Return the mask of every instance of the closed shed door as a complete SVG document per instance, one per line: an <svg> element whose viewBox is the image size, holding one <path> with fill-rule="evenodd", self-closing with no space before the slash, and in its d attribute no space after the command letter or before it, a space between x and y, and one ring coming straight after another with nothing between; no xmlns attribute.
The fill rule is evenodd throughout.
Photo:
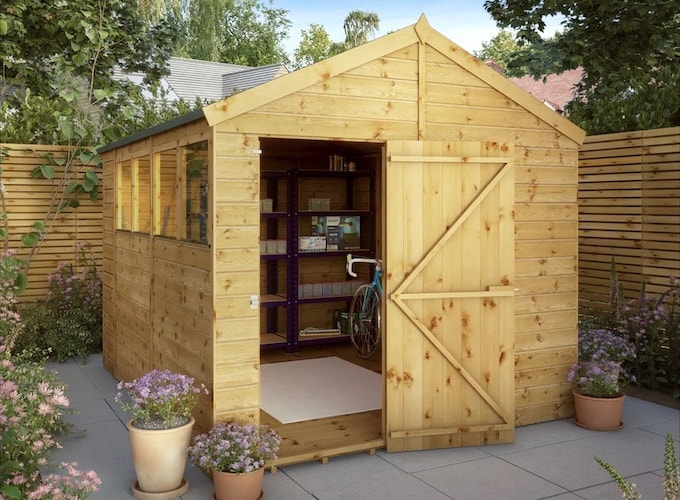
<svg viewBox="0 0 680 500"><path fill-rule="evenodd" d="M512 442L514 438L514 232L513 215L514 187L511 144L474 142L393 141L387 144L385 178L386 249L385 262L385 425L388 451L413 450Z"/></svg>

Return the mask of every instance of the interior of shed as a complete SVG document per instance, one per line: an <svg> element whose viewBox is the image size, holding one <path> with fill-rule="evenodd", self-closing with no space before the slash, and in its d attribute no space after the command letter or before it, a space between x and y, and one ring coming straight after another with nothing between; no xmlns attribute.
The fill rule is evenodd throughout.
<svg viewBox="0 0 680 500"><path fill-rule="evenodd" d="M260 227L261 289L261 365L327 358L338 358L378 374L382 372L381 348L367 359L358 356L349 341L347 312L352 294L357 286L370 280L373 268L367 264L358 264L358 278L351 278L345 271L346 254L382 259L381 169L383 164L383 143L261 138L260 176L261 222ZM372 451L384 445L382 437L382 408L301 420L294 416L287 419L267 412L268 388L263 365L261 422L269 424L283 436L278 465L319 459L323 461L331 456L360 451ZM304 367L301 372L292 372L278 392L288 394L286 404L288 410L318 404L303 395L301 402L290 397L291 391L297 396L304 390L300 375L306 379ZM331 393L347 381L333 380L326 391Z"/></svg>

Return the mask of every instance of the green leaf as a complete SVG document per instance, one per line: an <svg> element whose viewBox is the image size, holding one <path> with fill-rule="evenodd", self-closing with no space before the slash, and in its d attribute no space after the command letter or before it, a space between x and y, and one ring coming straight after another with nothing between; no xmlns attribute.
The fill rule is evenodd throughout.
<svg viewBox="0 0 680 500"><path fill-rule="evenodd" d="M94 202L96 202L98 197L98 191L96 190L94 190L90 192L90 200Z"/></svg>
<svg viewBox="0 0 680 500"><path fill-rule="evenodd" d="M6 35L8 31L8 24L6 20L2 19L0 19L0 35Z"/></svg>
<svg viewBox="0 0 680 500"><path fill-rule="evenodd" d="M90 192L97 187L97 184L91 180L86 178L84 182L82 184L84 191L89 193Z"/></svg>
<svg viewBox="0 0 680 500"><path fill-rule="evenodd" d="M24 235L22 238L22 242L24 246L31 247L35 246L38 242L39 240L38 236L32 233L31 233Z"/></svg>
<svg viewBox="0 0 680 500"><path fill-rule="evenodd" d="M89 170L85 172L85 178L96 184L100 183L97 175L96 172L92 171L93 170Z"/></svg>
<svg viewBox="0 0 680 500"><path fill-rule="evenodd" d="M73 57L73 61L74 65L78 66L82 66L86 61L87 60L87 56L83 53L78 53Z"/></svg>
<svg viewBox="0 0 680 500"><path fill-rule="evenodd" d="M69 194L73 192L77 187L80 184L76 181L71 181L66 187L64 191L65 194Z"/></svg>
<svg viewBox="0 0 680 500"><path fill-rule="evenodd" d="M79 97L80 93L74 90L69 90L71 91L65 91L61 93L61 97L66 101L69 102L73 102Z"/></svg>
<svg viewBox="0 0 680 500"><path fill-rule="evenodd" d="M111 92L108 92L104 89L96 89L93 94L96 100L101 100L107 97L110 93Z"/></svg>
<svg viewBox="0 0 680 500"><path fill-rule="evenodd" d="M28 279L25 273L19 273L16 278L14 283L17 288L16 294L19 295L25 290L28 283Z"/></svg>
<svg viewBox="0 0 680 500"><path fill-rule="evenodd" d="M70 200L69 204L70 208L78 208L80 204L79 200L78 200L74 198Z"/></svg>
<svg viewBox="0 0 680 500"><path fill-rule="evenodd" d="M42 165L39 167L41 173L44 178L49 180L53 179L55 171L54 167L53 167L49 165Z"/></svg>
<svg viewBox="0 0 680 500"><path fill-rule="evenodd" d="M61 130L66 140L72 140L74 136L73 131L73 127L72 122L68 121L64 121L61 125Z"/></svg>
<svg viewBox="0 0 680 500"><path fill-rule="evenodd" d="M32 225L32 230L36 231L42 234L43 233L45 232L45 224L41 221L34 221Z"/></svg>
<svg viewBox="0 0 680 500"><path fill-rule="evenodd" d="M7 237L7 233L5 229L1 227L0 228L0 239L5 239Z"/></svg>

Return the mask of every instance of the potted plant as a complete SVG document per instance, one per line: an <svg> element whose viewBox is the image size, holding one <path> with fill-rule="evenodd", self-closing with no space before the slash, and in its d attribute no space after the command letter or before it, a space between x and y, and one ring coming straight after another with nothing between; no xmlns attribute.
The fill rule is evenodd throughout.
<svg viewBox="0 0 680 500"><path fill-rule="evenodd" d="M624 395L622 390L627 382L633 380L623 365L627 361L634 359L636 354L634 346L625 339L606 329L580 329L579 334L579 361L571 367L567 379L578 386L573 390L576 413L576 424L594 430L614 430L622 427L621 415L623 407Z"/></svg>
<svg viewBox="0 0 680 500"><path fill-rule="evenodd" d="M120 391L115 398L124 410L131 411L133 417L127 422L137 480L132 487L133 497L140 499L152 498L156 499L176 497L186 492L189 486L188 482L184 477L186 454L195 420L192 416L192 411L200 394L208 392L204 385L196 385L192 377L167 370L155 369L130 382L120 382L117 389L127 391L128 399Z"/></svg>
<svg viewBox="0 0 680 500"><path fill-rule="evenodd" d="M219 500L256 500L263 496L262 488L264 469L265 465L277 459L281 439L279 434L265 425L253 424L241 424L232 422L215 425L209 432L197 435L188 451L189 458L198 466L212 475L215 490L214 499Z"/></svg>

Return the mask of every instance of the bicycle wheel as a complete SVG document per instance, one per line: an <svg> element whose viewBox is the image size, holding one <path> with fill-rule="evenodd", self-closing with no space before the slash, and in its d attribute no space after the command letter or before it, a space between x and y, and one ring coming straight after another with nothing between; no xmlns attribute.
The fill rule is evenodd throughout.
<svg viewBox="0 0 680 500"><path fill-rule="evenodd" d="M359 287L354 294L350 305L349 318L349 326L350 338L353 346L358 355L363 358L368 358L375 352L380 342L381 334L381 310L380 297L374 288L367 284L364 284Z"/></svg>

